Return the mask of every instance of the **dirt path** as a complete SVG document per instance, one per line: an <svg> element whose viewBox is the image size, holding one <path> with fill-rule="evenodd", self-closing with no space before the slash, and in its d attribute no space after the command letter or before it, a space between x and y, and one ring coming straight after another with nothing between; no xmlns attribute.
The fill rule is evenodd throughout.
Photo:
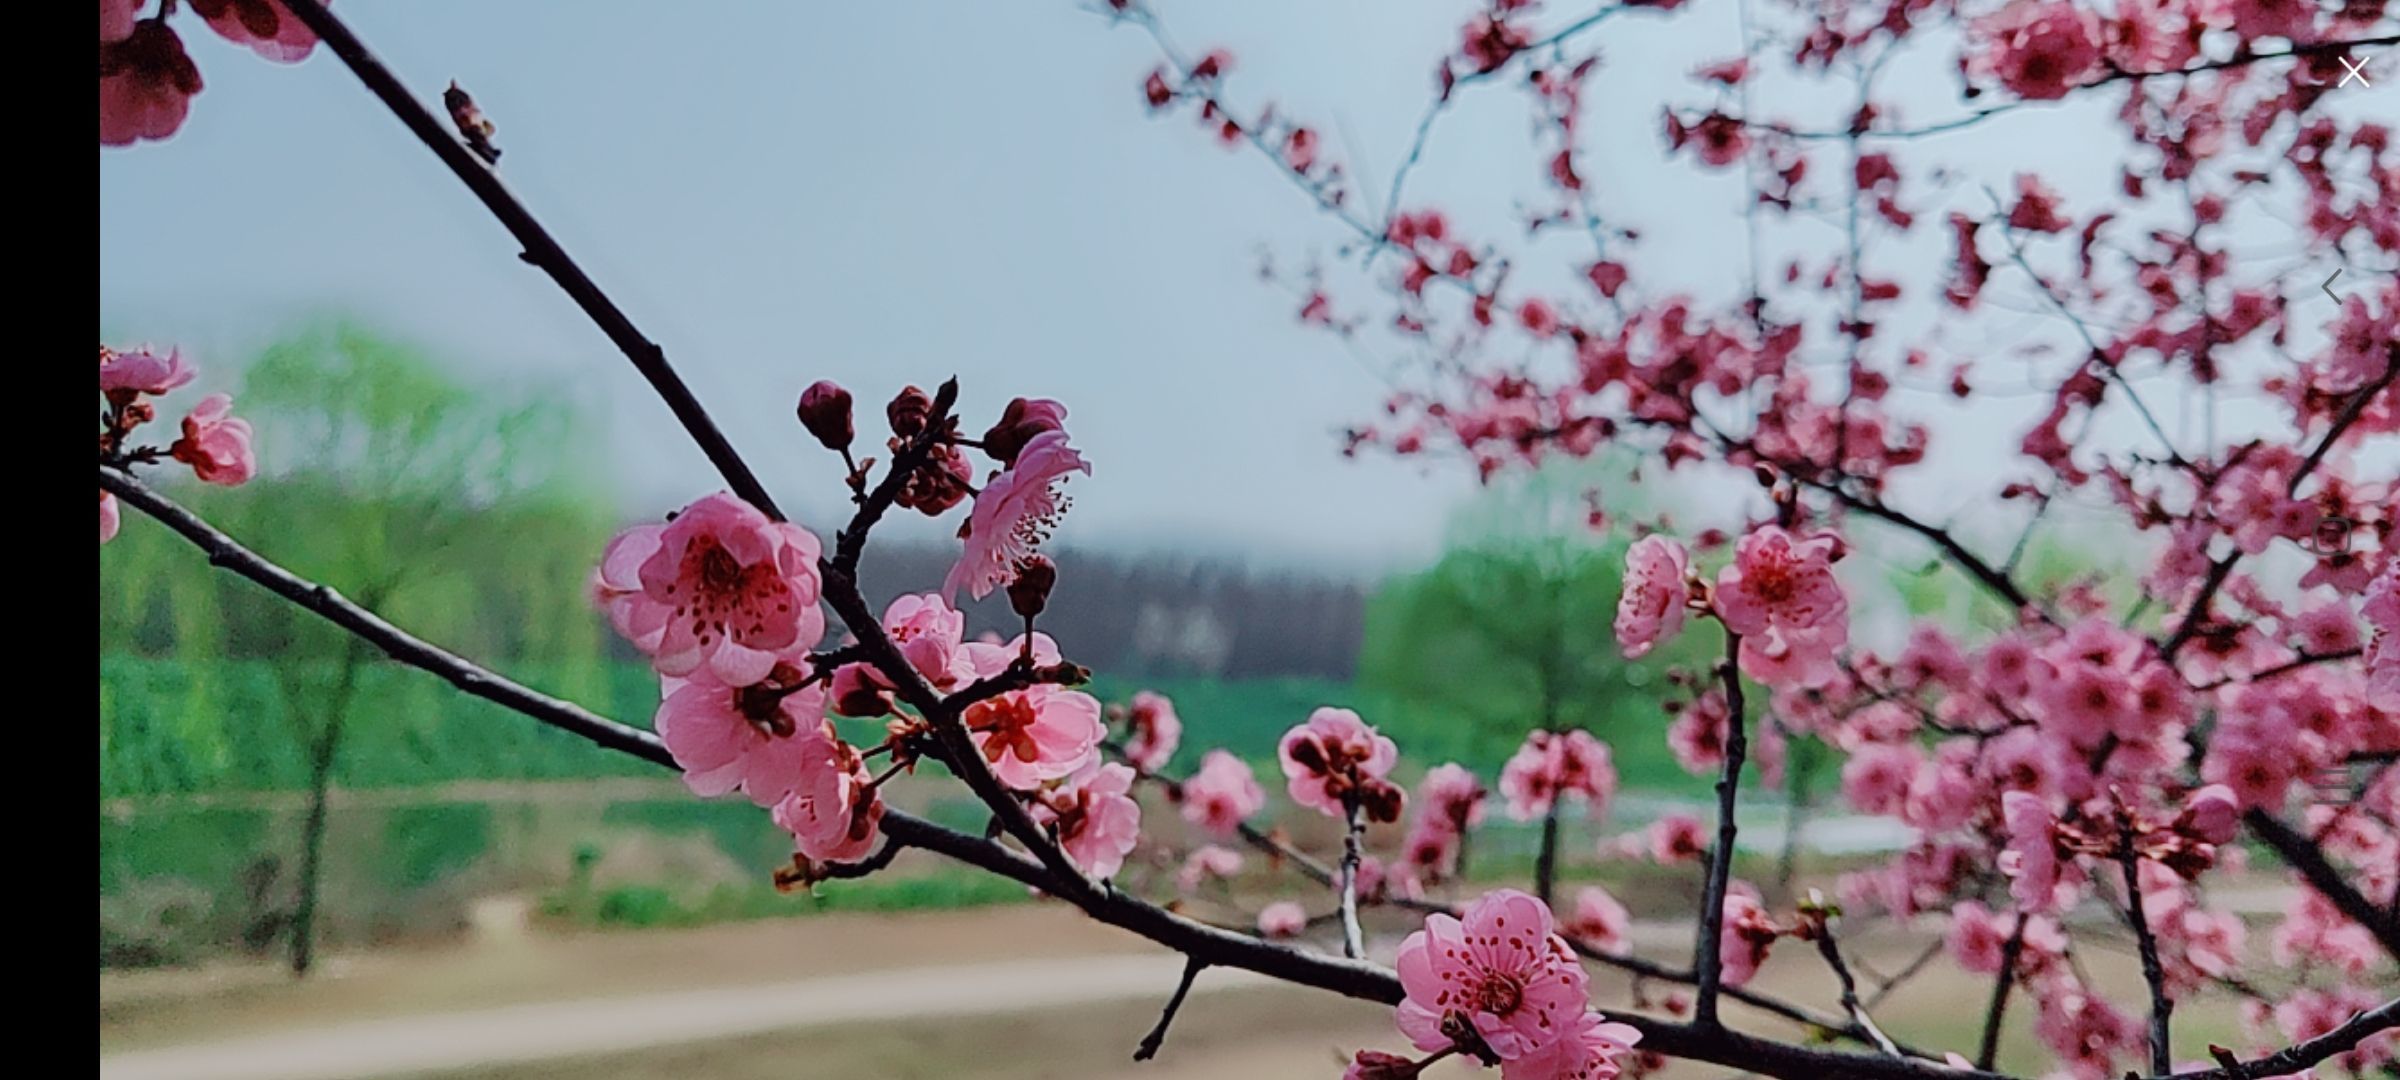
<svg viewBox="0 0 2400 1080"><path fill-rule="evenodd" d="M106 1080L345 1080L518 1063L730 1038L803 1027L1038 1010L1056 1006L1166 995L1183 966L1176 957L1151 954L1098 956L902 970L741 987L683 991L371 1020L102 1056L99 1074ZM1268 981L1246 971L1212 971L1194 990L1196 996L1256 985Z"/></svg>

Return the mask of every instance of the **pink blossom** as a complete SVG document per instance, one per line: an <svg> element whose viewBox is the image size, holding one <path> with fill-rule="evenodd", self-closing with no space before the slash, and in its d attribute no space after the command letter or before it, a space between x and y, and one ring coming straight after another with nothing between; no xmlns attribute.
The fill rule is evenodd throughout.
<svg viewBox="0 0 2400 1080"><path fill-rule="evenodd" d="M2238 833L2241 809L2235 794L2225 785L2213 784L2194 791L2186 800L2179 824L2181 831L2206 844L2221 845L2230 843Z"/></svg>
<svg viewBox="0 0 2400 1080"><path fill-rule="evenodd" d="M691 503L668 524L635 526L621 533L608 544L594 580L594 593L621 634L651 657L662 675L687 675L705 663L728 685L749 685L765 677L782 651L813 646L824 633L817 563L821 548L815 536L797 525L777 522L732 495L720 492Z"/></svg>
<svg viewBox="0 0 2400 1080"><path fill-rule="evenodd" d="M1567 935L1602 953L1618 953L1626 950L1631 923L1630 915L1626 908L1603 887L1588 886L1577 890L1574 913L1562 928Z"/></svg>
<svg viewBox="0 0 2400 1080"><path fill-rule="evenodd" d="M1827 535L1799 541L1778 526L1766 526L1741 538L1734 561L1719 573L1715 598L1716 608L1729 629L1744 635L1762 634L1771 627L1795 630L1808 630L1837 623L1847 616L1847 600L1830 566L1839 551L1839 542Z"/></svg>
<svg viewBox="0 0 2400 1080"><path fill-rule="evenodd" d="M116 499L110 492L100 491L100 543L105 544L118 533L120 525L120 510Z"/></svg>
<svg viewBox="0 0 2400 1080"><path fill-rule="evenodd" d="M791 794L774 808L772 816L777 825L794 835L797 852L815 862L856 862L871 853L884 808L880 795L857 752L833 734L830 724L820 723L800 736L802 766Z"/></svg>
<svg viewBox="0 0 2400 1080"><path fill-rule="evenodd" d="M2072 0L2012 0L1996 13L1974 20L1970 27L1970 70L1976 75L1994 80L2027 101L2060 99L2091 76L2102 62L2098 17L2079 8Z"/></svg>
<svg viewBox="0 0 2400 1080"><path fill-rule="evenodd" d="M2374 631L2368 662L2368 699L2373 707L2389 713L2400 714L2400 556L2388 557L2384 569L2367 588L2362 612Z"/></svg>
<svg viewBox="0 0 2400 1080"><path fill-rule="evenodd" d="M778 667L775 682L739 687L722 682L709 667L697 668L685 679L672 679L652 723L694 794L713 798L739 789L759 806L774 806L793 793L807 764L824 760L824 748L810 744L824 726L824 691L821 685L806 682L803 671L789 664Z"/></svg>
<svg viewBox="0 0 2400 1080"><path fill-rule="evenodd" d="M1637 540L1627 552L1624 585L1614 623L1616 638L1625 657L1634 660L1648 653L1657 643L1670 639L1682 628L1690 595L1688 580L1690 574L1689 557L1680 543L1654 534Z"/></svg>
<svg viewBox="0 0 2400 1080"><path fill-rule="evenodd" d="M1305 930L1308 920L1305 909L1295 901L1278 901L1263 906L1257 918L1257 924L1260 935L1271 938L1288 938L1297 936Z"/></svg>
<svg viewBox="0 0 2400 1080"><path fill-rule="evenodd" d="M247 421L230 416L231 395L220 393L208 396L195 406L182 422L183 436L169 447L172 457L191 466L197 478L203 482L236 487L253 477L256 470L256 461L251 447L252 429Z"/></svg>
<svg viewBox="0 0 2400 1080"><path fill-rule="evenodd" d="M1719 954L1723 985L1736 987L1746 984L1754 975L1780 933L1771 916L1755 897L1746 892L1734 891L1725 896Z"/></svg>
<svg viewBox="0 0 2400 1080"><path fill-rule="evenodd" d="M1900 809L1923 761L1921 753L1911 744L1879 744L1863 746L1853 752L1841 775L1844 794L1854 808L1866 814L1892 814Z"/></svg>
<svg viewBox="0 0 2400 1080"><path fill-rule="evenodd" d="M1397 759L1397 744L1368 725L1352 710L1324 707L1315 710L1306 722L1289 730L1279 742L1278 757L1293 802L1339 819L1347 814L1347 803L1355 802L1374 821L1396 821L1405 797L1385 779Z"/></svg>
<svg viewBox="0 0 2400 1080"><path fill-rule="evenodd" d="M164 356L144 347L126 351L109 351L102 358L99 368L99 388L113 400L130 402L135 394L164 395L191 382L198 372L183 359L180 349L170 349Z"/></svg>
<svg viewBox="0 0 2400 1080"><path fill-rule="evenodd" d="M1584 805L1593 816L1603 816L1619 782L1607 746L1582 729L1560 732L1535 730L1503 769L1499 784L1512 818L1525 822L1547 815L1560 797Z"/></svg>
<svg viewBox="0 0 2400 1080"><path fill-rule="evenodd" d="M2002 796L2007 843L1997 862L2001 871L2010 878L2010 891L2017 904L2029 912L2044 913L2057 911L2061 864L2054 838L2056 820L2044 798L2022 792L2011 791Z"/></svg>
<svg viewBox="0 0 2400 1080"><path fill-rule="evenodd" d="M1156 772L1167 765L1179 744L1182 725L1170 699L1154 692L1140 691L1132 698L1127 714L1130 731L1124 750L1125 757L1136 767L1147 772Z"/></svg>
<svg viewBox="0 0 2400 1080"><path fill-rule="evenodd" d="M1648 854L1655 862L1664 863L1698 861L1710 848L1706 826L1695 816L1684 813L1673 813L1664 816L1652 824L1646 832Z"/></svg>
<svg viewBox="0 0 2400 1080"><path fill-rule="evenodd" d="M1420 782L1417 796L1419 811L1422 816L1440 819L1447 828L1462 832L1482 824L1487 791L1473 772L1456 763L1445 763L1428 770Z"/></svg>
<svg viewBox="0 0 2400 1080"><path fill-rule="evenodd" d="M198 68L190 59L179 36L165 22L153 19L140 21L125 39L101 44L99 86L99 142L105 146L126 146L143 139L162 140L175 134L188 115L190 100L204 88Z"/></svg>
<svg viewBox="0 0 2400 1080"><path fill-rule="evenodd" d="M1996 974L2003 966L2007 939L2012 935L2015 919L2002 919L1978 901L1964 901L1951 908L1951 921L1945 940L1950 955L1962 970L1974 974Z"/></svg>
<svg viewBox="0 0 2400 1080"><path fill-rule="evenodd" d="M1601 1012L1587 1010L1562 1036L1514 1060L1503 1060L1501 1080L1611 1080L1622 1073L1621 1060L1631 1055L1642 1035L1629 1025L1608 1021Z"/></svg>
<svg viewBox="0 0 2400 1080"><path fill-rule="evenodd" d="M1034 816L1039 823L1054 827L1066 854L1089 875L1102 880L1114 876L1139 840L1140 806L1130 794L1136 775L1130 767L1116 763L1100 764L1094 761L1035 799Z"/></svg>
<svg viewBox="0 0 2400 1080"><path fill-rule="evenodd" d="M1047 684L1038 684L971 704L962 716L972 737L999 780L1011 787L1026 791L1047 781L1072 775L1094 759L1105 730L1100 703L1088 694Z"/></svg>
<svg viewBox="0 0 2400 1080"><path fill-rule="evenodd" d="M1193 851L1186 859L1177 876L1178 889L1186 893L1194 891L1206 880L1231 878L1240 872L1244 864L1244 858L1240 852L1215 844L1206 844Z"/></svg>
<svg viewBox="0 0 2400 1080"><path fill-rule="evenodd" d="M1225 750L1208 750L1195 773L1180 785L1179 793L1183 816L1192 823L1220 836L1232 835L1240 823L1263 807L1266 798L1249 765Z"/></svg>
<svg viewBox="0 0 2400 1080"><path fill-rule="evenodd" d="M317 41L316 35L275 0L190 0L190 7L204 18L212 29L230 41L247 47L268 60L287 63L302 60L312 51Z"/></svg>
<svg viewBox="0 0 2400 1080"><path fill-rule="evenodd" d="M100 0L99 6L100 28L100 43L105 44L122 41L133 33L139 13L147 0Z"/></svg>
<svg viewBox="0 0 2400 1080"><path fill-rule="evenodd" d="M1070 503L1057 489L1075 471L1090 475L1090 465L1069 445L1066 431L1051 427L1027 440L1012 467L993 477L976 497L967 528L963 553L946 578L943 593L954 597L962 587L978 600L1015 578L1018 566L1045 542Z"/></svg>
<svg viewBox="0 0 2400 1080"><path fill-rule="evenodd" d="M963 645L964 617L938 593L899 595L888 607L883 618L884 629L904 658L935 690L948 691L972 682L978 675ZM879 683L884 680L870 667L866 673Z"/></svg>
<svg viewBox="0 0 2400 1080"><path fill-rule="evenodd" d="M1587 976L1566 943L1556 935L1548 907L1530 894L1506 889L1484 894L1466 907L1463 919L1437 913L1401 943L1396 966L1406 997L1395 1013L1399 1029L1421 1051L1436 1051L1453 1045L1446 1023L1468 1024L1503 1062L1526 1057L1555 1041L1584 1010Z"/></svg>

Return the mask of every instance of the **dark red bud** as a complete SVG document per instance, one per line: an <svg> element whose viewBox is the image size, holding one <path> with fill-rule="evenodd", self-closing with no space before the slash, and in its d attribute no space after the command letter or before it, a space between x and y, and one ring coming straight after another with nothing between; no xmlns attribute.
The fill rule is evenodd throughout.
<svg viewBox="0 0 2400 1080"><path fill-rule="evenodd" d="M1017 575L1006 588L1012 608L1019 616L1029 620L1039 615L1045 608L1047 598L1057 581L1056 565L1045 556L1033 555L1019 564Z"/></svg>
<svg viewBox="0 0 2400 1080"><path fill-rule="evenodd" d="M894 434L902 438L911 438L925 429L933 409L933 400L920 388L908 386L887 405L887 417Z"/></svg>
<svg viewBox="0 0 2400 1080"><path fill-rule="evenodd" d="M837 451L846 449L854 439L851 396L845 389L830 381L820 381L811 385L802 393L797 406L797 415L803 426L826 448Z"/></svg>

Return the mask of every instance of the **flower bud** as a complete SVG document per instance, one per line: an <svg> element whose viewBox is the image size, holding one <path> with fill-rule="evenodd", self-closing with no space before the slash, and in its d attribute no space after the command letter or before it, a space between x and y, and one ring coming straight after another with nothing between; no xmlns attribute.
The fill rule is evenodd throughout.
<svg viewBox="0 0 2400 1080"><path fill-rule="evenodd" d="M852 397L846 390L833 382L821 380L811 385L802 394L797 405L797 415L803 426L827 449L839 451L847 448L853 442Z"/></svg>
<svg viewBox="0 0 2400 1080"><path fill-rule="evenodd" d="M982 440L985 451L994 458L1011 467L1027 442L1046 431L1061 429L1066 410L1059 402L1046 399L1029 400L1021 397L1012 400L1005 409L1000 421L985 433Z"/></svg>
<svg viewBox="0 0 2400 1080"><path fill-rule="evenodd" d="M1037 554L1029 557L1019 564L1017 575L1007 586L1007 593L1013 610L1020 616L1030 621L1045 609L1047 597L1056 583L1057 575L1055 564L1049 558Z"/></svg>
<svg viewBox="0 0 2400 1080"><path fill-rule="evenodd" d="M902 438L914 437L925 429L933 409L933 400L922 390L912 385L905 388L887 405L887 417L894 434Z"/></svg>

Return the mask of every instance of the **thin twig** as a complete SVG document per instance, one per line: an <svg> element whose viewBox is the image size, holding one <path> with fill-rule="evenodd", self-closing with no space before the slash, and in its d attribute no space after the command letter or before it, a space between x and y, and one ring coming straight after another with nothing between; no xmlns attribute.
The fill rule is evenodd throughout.
<svg viewBox="0 0 2400 1080"><path fill-rule="evenodd" d="M2142 969L2151 1001L2148 1038L2150 1043L2152 1073L2162 1075L2173 1071L2170 1031L2173 1001L2167 990L2164 970L2155 936L2150 928L2139 881L2139 859L2134 847L2134 836L2130 820L2121 824L2116 858L2122 872L2128 922L2138 942Z"/></svg>
<svg viewBox="0 0 2400 1080"><path fill-rule="evenodd" d="M1718 1001L1722 980L1721 942L1736 832L1735 813L1739 780L1746 754L1745 707L1738 663L1741 636L1727 627L1725 634L1725 654L1719 669L1728 707L1722 769L1716 784L1718 823L1716 842L1710 854L1695 949L1696 993L1695 1024L1705 1028L1719 1027Z"/></svg>
<svg viewBox="0 0 2400 1080"><path fill-rule="evenodd" d="M1358 912L1357 879L1362 856L1362 826L1359 807L1355 798L1345 799L1345 824L1344 849L1340 867L1339 894L1345 956L1356 960L1364 955L1363 935Z"/></svg>
<svg viewBox="0 0 2400 1080"><path fill-rule="evenodd" d="M1149 1061L1155 1057L1162 1045L1171 1024L1180 1010L1198 975L1209 964L1196 956L1189 956L1176 989L1164 1007L1159 1019L1151 1031L1142 1039L1133 1056L1136 1061Z"/></svg>
<svg viewBox="0 0 2400 1080"><path fill-rule="evenodd" d="M1814 928L1817 949L1834 973L1839 983L1841 1005L1857 1026L1866 1032L1883 1051L1896 1057L1904 1055L1895 1043L1875 1024L1858 994L1856 982L1840 951L1833 929L1834 916L1828 913L1821 916Z"/></svg>
<svg viewBox="0 0 2400 1080"><path fill-rule="evenodd" d="M2003 946L2000 965L1984 1024L1978 1052L1975 1062L1978 1069L1990 1070L1994 1067L1998 1053L2000 1036L2014 987L2030 919L2029 914L2018 912L2010 935Z"/></svg>

